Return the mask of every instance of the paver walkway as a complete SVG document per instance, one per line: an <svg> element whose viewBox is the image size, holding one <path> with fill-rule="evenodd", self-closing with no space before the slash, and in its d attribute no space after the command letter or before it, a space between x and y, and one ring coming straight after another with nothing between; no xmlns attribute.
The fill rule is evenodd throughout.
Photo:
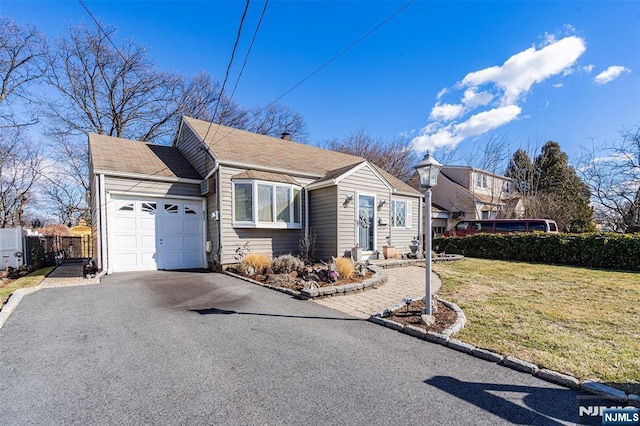
<svg viewBox="0 0 640 426"><path fill-rule="evenodd" d="M330 297L313 300L319 304L343 312L355 317L366 319L373 314L381 312L390 307L401 303L403 298L411 298L424 297L426 290L425 268L417 266L404 266L406 267L389 268L384 271L388 274L388 282L378 288L356 293ZM441 288L441 281L437 275L432 274L431 287L434 294Z"/></svg>
<svg viewBox="0 0 640 426"><path fill-rule="evenodd" d="M100 279L99 277L87 279L83 277L84 269L84 264L81 262L68 262L60 265L45 278L40 284L41 287L49 288L50 287L62 287L83 285L100 284Z"/></svg>

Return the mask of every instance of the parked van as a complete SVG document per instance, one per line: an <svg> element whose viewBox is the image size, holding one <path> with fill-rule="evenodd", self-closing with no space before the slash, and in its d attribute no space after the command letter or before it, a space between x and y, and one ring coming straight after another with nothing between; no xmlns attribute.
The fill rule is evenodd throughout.
<svg viewBox="0 0 640 426"><path fill-rule="evenodd" d="M476 220L462 221L458 223L451 229L445 232L442 236L449 237L456 236L461 237L478 233L502 233L525 232L532 232L536 231L552 233L558 233L558 228L556 222L552 220L544 219L495 219L493 220Z"/></svg>

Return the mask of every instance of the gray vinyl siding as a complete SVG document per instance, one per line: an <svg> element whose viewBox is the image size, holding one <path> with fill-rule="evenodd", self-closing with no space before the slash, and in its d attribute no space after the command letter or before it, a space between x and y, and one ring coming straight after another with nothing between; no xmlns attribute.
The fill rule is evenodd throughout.
<svg viewBox="0 0 640 426"><path fill-rule="evenodd" d="M107 192L116 192L142 194L152 197L163 196L200 196L200 188L199 184L181 183L173 182L152 181L110 176L105 176L105 187Z"/></svg>
<svg viewBox="0 0 640 426"><path fill-rule="evenodd" d="M204 146L200 139L195 135L187 124L183 122L181 131L178 139L175 145L185 158L202 177L206 176L213 166L213 161L205 151Z"/></svg>
<svg viewBox="0 0 640 426"><path fill-rule="evenodd" d="M338 254L337 249L337 226L338 210L343 208L337 197L337 186L331 186L310 191L309 196L310 201L309 216L309 223L310 229L315 235L315 254L317 258L327 259Z"/></svg>
<svg viewBox="0 0 640 426"><path fill-rule="evenodd" d="M338 200L340 204L338 220L338 251L341 256L352 250L357 241L356 236L357 220L355 211L357 204L358 194L369 195L374 195L376 204L375 213L376 238L375 249L382 252L382 246L387 244L386 239L389 234L389 225L379 225L379 218L386 218L388 223L389 213L390 191L385 184L372 170L367 167L363 168L341 180L338 186ZM345 209L342 204L348 195L353 195L353 199ZM377 206L382 199L386 201L379 209Z"/></svg>
<svg viewBox="0 0 640 426"><path fill-rule="evenodd" d="M396 252L403 254L409 253L412 239L419 236L420 230L420 214L421 198L398 196L392 196L392 200L406 202L408 209L410 206L410 214L406 214L406 226L402 228L396 227L390 227L392 245L396 246ZM390 219L389 223L392 223Z"/></svg>
<svg viewBox="0 0 640 426"><path fill-rule="evenodd" d="M236 250L240 248L244 248L246 243L250 252L267 254L273 257L289 253L298 255L298 242L304 235L304 204L302 210L302 229L245 228L233 228L233 211L232 200L233 185L231 177L246 170L243 169L224 166L220 166L218 173L220 184L220 220L219 225L221 229L221 264L237 263ZM211 232L214 232L214 227L218 225L210 222ZM297 179L304 186L309 180Z"/></svg>

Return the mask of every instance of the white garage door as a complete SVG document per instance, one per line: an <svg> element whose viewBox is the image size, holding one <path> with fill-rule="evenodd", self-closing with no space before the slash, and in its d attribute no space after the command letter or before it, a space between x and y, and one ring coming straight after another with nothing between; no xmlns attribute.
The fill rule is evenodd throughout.
<svg viewBox="0 0 640 426"><path fill-rule="evenodd" d="M202 202L160 198L138 199L114 196L111 201L109 256L113 272L165 269L205 268L204 241L204 215Z"/></svg>

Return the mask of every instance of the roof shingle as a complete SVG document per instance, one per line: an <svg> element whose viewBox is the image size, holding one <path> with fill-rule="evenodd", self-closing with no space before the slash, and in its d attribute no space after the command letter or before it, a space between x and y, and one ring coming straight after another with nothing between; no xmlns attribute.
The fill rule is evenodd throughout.
<svg viewBox="0 0 640 426"><path fill-rule="evenodd" d="M168 146L149 144L143 142L97 134L89 133L89 146L94 170L128 173L170 178L185 178L201 180L201 176L176 148Z"/></svg>
<svg viewBox="0 0 640 426"><path fill-rule="evenodd" d="M347 171L366 160L364 158L278 138L257 134L204 121L184 116L184 120L196 133L208 145L211 151L218 161L254 165L295 172L306 175L316 176L322 180L335 176L336 171ZM375 168L382 174L397 191L414 195L422 194L390 174L377 167Z"/></svg>

